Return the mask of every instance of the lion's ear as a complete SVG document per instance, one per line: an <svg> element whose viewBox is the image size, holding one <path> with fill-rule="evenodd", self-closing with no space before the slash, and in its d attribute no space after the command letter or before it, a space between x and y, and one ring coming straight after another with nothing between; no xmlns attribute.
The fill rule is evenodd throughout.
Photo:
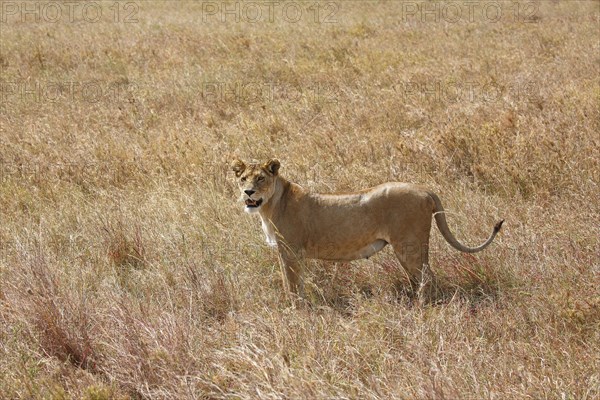
<svg viewBox="0 0 600 400"><path fill-rule="evenodd" d="M268 172L274 176L276 176L280 167L280 162L276 159L270 159L270 160L266 162L263 166L264 169Z"/></svg>
<svg viewBox="0 0 600 400"><path fill-rule="evenodd" d="M234 159L231 163L231 167L234 172L235 172L236 176L237 177L241 176L241 175L244 171L246 168L246 164L242 161L239 159Z"/></svg>

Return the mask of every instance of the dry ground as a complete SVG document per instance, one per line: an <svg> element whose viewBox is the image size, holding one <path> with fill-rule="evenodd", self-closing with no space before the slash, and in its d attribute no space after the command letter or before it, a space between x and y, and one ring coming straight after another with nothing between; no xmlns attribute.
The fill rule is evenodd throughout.
<svg viewBox="0 0 600 400"><path fill-rule="evenodd" d="M256 10L219 2L91 2L75 2L72 16L64 3L2 1L0 141L0 398L5 399L187 399L302 399L597 399L600 395L599 198L600 90L599 1L510 2L428 3L400 1L305 3L262 5L260 20L250 24ZM280 173L316 191L345 191L392 180L424 183L438 192L451 214L448 221L461 240L472 245L486 237L497 217L506 218L505 228L492 247L472 257L458 253L433 232L431 264L440 282L435 300L416 302L392 289L390 277L399 266L388 250L370 260L343 264L310 263L309 309L292 310L285 301L276 256L265 244L257 219L243 213L226 164L233 155L259 159L277 155L284 164Z"/></svg>

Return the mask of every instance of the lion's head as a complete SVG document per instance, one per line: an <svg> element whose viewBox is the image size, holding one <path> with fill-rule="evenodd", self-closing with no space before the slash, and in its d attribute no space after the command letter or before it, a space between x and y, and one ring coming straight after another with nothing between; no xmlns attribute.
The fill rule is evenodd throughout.
<svg viewBox="0 0 600 400"><path fill-rule="evenodd" d="M231 165L232 169L235 173L237 180L245 206L245 211L249 213L259 212L257 211L270 200L275 191L275 184L281 162L275 159L271 159L264 163L259 163L255 162L247 164L237 158Z"/></svg>

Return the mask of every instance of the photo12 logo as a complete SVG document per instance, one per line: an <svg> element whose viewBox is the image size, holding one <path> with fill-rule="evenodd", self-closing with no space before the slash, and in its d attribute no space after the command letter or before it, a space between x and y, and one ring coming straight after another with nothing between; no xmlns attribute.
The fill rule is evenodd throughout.
<svg viewBox="0 0 600 400"><path fill-rule="evenodd" d="M270 103L277 101L285 100L291 102L296 102L305 99L312 102L331 103L337 103L337 97L334 91L330 88L322 84L318 83L311 84L303 87L296 87L284 84L247 81L213 81L211 82L203 82L201 88L202 98L207 102L213 103L218 102L241 104Z"/></svg>
<svg viewBox="0 0 600 400"><path fill-rule="evenodd" d="M139 6L138 2L124 1L103 2L85 1L22 1L18 2L12 1L0 1L0 22L5 23L78 23L82 22L89 23L105 22L122 23L135 23L139 22L138 18Z"/></svg>
<svg viewBox="0 0 600 400"><path fill-rule="evenodd" d="M402 22L439 23L473 23L477 21L495 23L503 21L510 22L536 22L539 18L539 3L531 1L529 2L505 1L478 1L467 0L463 1L451 1L447 2L435 1L403 1L401 6Z"/></svg>
<svg viewBox="0 0 600 400"><path fill-rule="evenodd" d="M463 82L457 81L445 81L433 79L425 82L418 82L408 81L400 83L399 88L405 100L413 98L428 99L435 102L442 103L488 103L500 101L506 96L515 99L534 101L539 97L539 86L534 82L510 82L502 84L498 83L488 83L468 81Z"/></svg>
<svg viewBox="0 0 600 400"><path fill-rule="evenodd" d="M280 2L268 1L246 2L211 2L202 2L202 22L218 22L225 23L229 22L244 23L262 23L285 22L290 23L307 22L321 24L326 24L337 23L337 16L342 4L338 2L322 2L318 1L310 2L298 2L290 1Z"/></svg>
<svg viewBox="0 0 600 400"><path fill-rule="evenodd" d="M15 181L26 181L32 184L39 184L45 182L69 182L83 184L89 182L99 181L108 182L125 182L133 175L141 173L142 170L139 162L133 161L117 161L115 162L75 162L53 163L42 163L36 164L0 162L0 183Z"/></svg>
<svg viewBox="0 0 600 400"><path fill-rule="evenodd" d="M138 85L132 82L77 81L0 81L0 105L4 106L12 104L18 101L25 101L30 103L55 102L65 101L70 102L76 102L92 104L104 101L111 102L126 100L139 91Z"/></svg>

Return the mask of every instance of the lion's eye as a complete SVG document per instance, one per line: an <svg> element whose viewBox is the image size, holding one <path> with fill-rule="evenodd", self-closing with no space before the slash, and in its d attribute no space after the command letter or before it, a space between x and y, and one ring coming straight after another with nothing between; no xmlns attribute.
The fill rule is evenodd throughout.
<svg viewBox="0 0 600 400"><path fill-rule="evenodd" d="M260 182L264 181L265 179L265 178L261 176L259 177L258 177L257 181Z"/></svg>
<svg viewBox="0 0 600 400"><path fill-rule="evenodd" d="M246 177L242 177L241 180L243 182L244 182L248 179Z"/></svg>

